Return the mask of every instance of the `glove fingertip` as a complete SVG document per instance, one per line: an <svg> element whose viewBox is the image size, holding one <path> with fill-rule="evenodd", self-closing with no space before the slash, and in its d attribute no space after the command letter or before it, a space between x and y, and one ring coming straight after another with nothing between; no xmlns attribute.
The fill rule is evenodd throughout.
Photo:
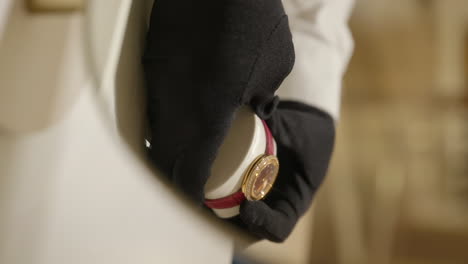
<svg viewBox="0 0 468 264"><path fill-rule="evenodd" d="M250 225L261 226L265 223L265 219L269 219L272 215L272 211L264 202L260 201L246 201L241 205L240 212L241 218L246 224Z"/></svg>
<svg viewBox="0 0 468 264"><path fill-rule="evenodd" d="M294 225L290 222L290 217L272 209L263 201L246 201L241 205L240 214L241 219L249 228L251 232L263 238L265 238L271 241L279 243L285 241L290 234Z"/></svg>
<svg viewBox="0 0 468 264"><path fill-rule="evenodd" d="M260 201L245 201L240 208L240 218L242 222L246 225L250 233L256 236L261 239L269 239L269 235L266 226L267 226L266 221L271 218L271 214L268 207L264 202Z"/></svg>

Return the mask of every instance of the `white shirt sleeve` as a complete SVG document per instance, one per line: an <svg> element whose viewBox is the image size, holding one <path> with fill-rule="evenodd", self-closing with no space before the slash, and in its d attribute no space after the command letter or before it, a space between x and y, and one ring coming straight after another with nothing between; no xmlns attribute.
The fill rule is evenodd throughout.
<svg viewBox="0 0 468 264"><path fill-rule="evenodd" d="M13 1L11 0L1 0L0 3L0 45L3 37L3 33L4 29L6 26L7 21L12 4Z"/></svg>
<svg viewBox="0 0 468 264"><path fill-rule="evenodd" d="M347 24L355 0L283 0L290 23L296 55L296 62L293 70L278 91L278 94L282 100L293 100L312 105L329 113L336 121L339 116L342 79L349 61L353 48L352 37Z"/></svg>

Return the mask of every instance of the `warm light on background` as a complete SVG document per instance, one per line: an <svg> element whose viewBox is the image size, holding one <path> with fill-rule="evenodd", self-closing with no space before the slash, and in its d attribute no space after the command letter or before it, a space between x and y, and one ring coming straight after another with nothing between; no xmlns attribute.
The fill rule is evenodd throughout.
<svg viewBox="0 0 468 264"><path fill-rule="evenodd" d="M345 78L344 96L335 154L330 173L315 202L315 207L303 220L285 247L267 244L258 247L251 254L260 254L261 250L268 251L262 259L268 263L307 263L360 264L364 263L395 264L438 264L465 263L468 259L468 144L468 103L467 99L468 39L468 6L464 0L362 0L357 2L350 24L355 42L355 51Z"/></svg>

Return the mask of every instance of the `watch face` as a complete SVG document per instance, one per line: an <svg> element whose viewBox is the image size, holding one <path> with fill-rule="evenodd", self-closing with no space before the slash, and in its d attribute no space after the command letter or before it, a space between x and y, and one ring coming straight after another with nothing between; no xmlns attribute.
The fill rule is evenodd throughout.
<svg viewBox="0 0 468 264"><path fill-rule="evenodd" d="M260 157L252 164L247 173L244 179L242 190L248 200L259 200L265 197L272 187L274 182L277 177L279 169L279 163L277 157L273 156L267 156L265 155Z"/></svg>

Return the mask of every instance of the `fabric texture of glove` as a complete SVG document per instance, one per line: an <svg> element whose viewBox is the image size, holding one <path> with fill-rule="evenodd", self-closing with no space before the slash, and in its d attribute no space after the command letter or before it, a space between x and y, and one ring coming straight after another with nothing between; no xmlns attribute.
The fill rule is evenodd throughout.
<svg viewBox="0 0 468 264"><path fill-rule="evenodd" d="M210 168L237 111L242 105L252 105L256 110L266 116L273 111L277 102L273 94L292 69L294 62L294 50L287 17L280 0L206 0L202 1L188 0L157 0L153 7L143 62L147 91L147 100L151 143L150 157L158 168L185 193L201 204L204 198L203 189L210 172Z"/></svg>

